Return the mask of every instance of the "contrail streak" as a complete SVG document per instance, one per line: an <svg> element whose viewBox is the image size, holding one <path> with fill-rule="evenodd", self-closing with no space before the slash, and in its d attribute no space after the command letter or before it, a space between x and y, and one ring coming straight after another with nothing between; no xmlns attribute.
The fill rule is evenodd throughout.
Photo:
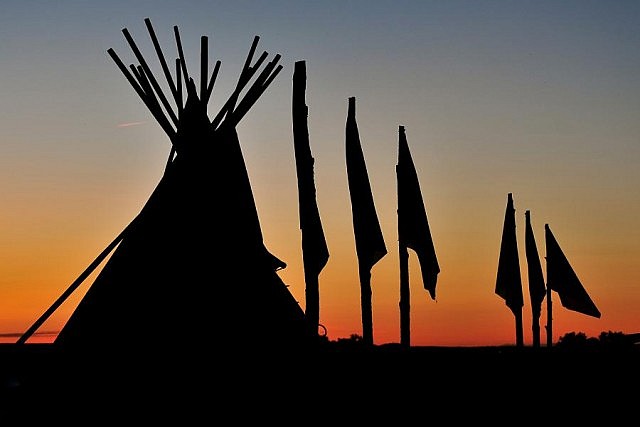
<svg viewBox="0 0 640 427"><path fill-rule="evenodd" d="M147 121L139 121L135 122L131 122L118 124L117 127L120 128L135 126L144 124Z"/></svg>

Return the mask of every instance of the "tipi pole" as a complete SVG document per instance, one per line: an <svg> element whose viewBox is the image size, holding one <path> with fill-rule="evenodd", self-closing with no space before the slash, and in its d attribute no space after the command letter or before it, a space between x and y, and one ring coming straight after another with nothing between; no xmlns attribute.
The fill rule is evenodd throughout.
<svg viewBox="0 0 640 427"><path fill-rule="evenodd" d="M240 93L249 82L259 67L269 54L265 50L259 58L254 66L249 65L252 59L259 40L259 36L255 36L244 64L243 68L240 73L235 89L229 97L223 107L219 111L218 113L211 122L214 129L216 129L228 112L233 111Z"/></svg>
<svg viewBox="0 0 640 427"><path fill-rule="evenodd" d="M136 79L132 75L120 59L112 48L107 51L126 78L148 108L173 143L175 143L176 137L176 133L171 124L161 110L157 110L150 101L150 97L142 88Z"/></svg>
<svg viewBox="0 0 640 427"><path fill-rule="evenodd" d="M201 38L201 52L200 89L200 99L204 100L207 91L208 81L208 37L203 35Z"/></svg>
<svg viewBox="0 0 640 427"><path fill-rule="evenodd" d="M176 80L177 84L176 91L176 101L178 104L178 112L180 116L184 108L183 93L183 84L182 73L180 63L180 59L176 57L175 61L176 73Z"/></svg>
<svg viewBox="0 0 640 427"><path fill-rule="evenodd" d="M123 230L94 260L78 277L68 288L36 321L16 342L18 344L24 344L60 306L86 279L104 260L118 245L123 239L136 222L138 215ZM171 152L164 170L168 169L175 152L175 146L172 146Z"/></svg>
<svg viewBox="0 0 640 427"><path fill-rule="evenodd" d="M132 51L140 63L140 64L147 76L152 87L157 93L159 98L173 122L177 127L178 119L175 114L151 70L128 30L125 27L122 31Z"/></svg>
<svg viewBox="0 0 640 427"><path fill-rule="evenodd" d="M181 97L178 97L178 92L170 71L156 35L149 18L145 18L144 20L151 38L166 79L178 108L178 112L180 113L183 107ZM180 85L180 79L178 76L177 81Z"/></svg>
<svg viewBox="0 0 640 427"><path fill-rule="evenodd" d="M125 235L135 221L134 220L112 241L80 275L67 289L34 323L17 341L16 344L24 344L57 309L84 281L116 247L123 239Z"/></svg>
<svg viewBox="0 0 640 427"><path fill-rule="evenodd" d="M217 78L221 64L221 60L217 60L215 65L205 94L202 100L202 102L206 105L207 105L211 96L215 82Z"/></svg>
<svg viewBox="0 0 640 427"><path fill-rule="evenodd" d="M279 54L276 54L273 60L266 65L263 71L256 79L236 108L232 111L232 126L236 125L252 107L254 103L258 100L266 89L280 72L284 67L281 65L277 65L277 63L281 58Z"/></svg>
<svg viewBox="0 0 640 427"><path fill-rule="evenodd" d="M179 57L185 83L189 81L189 75L187 69L186 62L184 54L180 36L178 27L174 25L174 34L176 42L176 46L178 51Z"/></svg>

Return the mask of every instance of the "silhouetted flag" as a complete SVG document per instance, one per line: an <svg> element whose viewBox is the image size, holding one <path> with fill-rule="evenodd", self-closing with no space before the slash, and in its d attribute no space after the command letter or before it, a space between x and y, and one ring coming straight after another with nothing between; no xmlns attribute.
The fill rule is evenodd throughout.
<svg viewBox="0 0 640 427"><path fill-rule="evenodd" d="M429 293L432 299L435 299L437 276L440 271L430 230L417 174L407 142L404 126L399 126L399 146L398 163L396 168L398 192L398 222L399 244L412 249L416 252L420 265L424 287Z"/></svg>
<svg viewBox="0 0 640 427"><path fill-rule="evenodd" d="M512 193L509 193L505 214L501 244L497 276L495 293L504 299L506 304L517 317L522 310L523 302L523 298L519 259L516 235L515 212L512 195Z"/></svg>
<svg viewBox="0 0 640 427"><path fill-rule="evenodd" d="M348 101L348 114L346 124L346 161L348 180L351 202L353 223L358 261L361 269L370 270L380 259L386 255L387 251L375 207L364 157L361 146L355 114L355 97L350 97Z"/></svg>
<svg viewBox="0 0 640 427"><path fill-rule="evenodd" d="M328 262L329 254L317 204L314 177L314 161L310 147L307 119L308 109L305 103L306 65L304 61L297 61L294 66L293 85L293 124L294 146L298 184L300 229L302 234L302 245L304 266L305 270L317 276Z"/></svg>
<svg viewBox="0 0 640 427"><path fill-rule="evenodd" d="M600 318L601 314L593 302L583 286L560 247L547 224L545 224L546 254L547 272L547 286L552 290L558 292L562 305L567 309L591 316Z"/></svg>
<svg viewBox="0 0 640 427"><path fill-rule="evenodd" d="M529 292L532 310L533 315L537 318L541 316L541 308L546 292L543 273L534 235L530 219L530 211L526 211L525 248L528 271L528 280Z"/></svg>

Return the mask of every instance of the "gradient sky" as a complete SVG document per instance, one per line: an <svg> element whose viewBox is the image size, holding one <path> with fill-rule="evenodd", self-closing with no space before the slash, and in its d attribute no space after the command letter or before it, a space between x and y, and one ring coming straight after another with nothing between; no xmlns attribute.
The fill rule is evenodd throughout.
<svg viewBox="0 0 640 427"><path fill-rule="evenodd" d="M640 1L268 1L111 1L107 2L3 0L0 18L0 331L7 343L17 339L60 295L141 209L161 176L171 143L106 52L112 47L127 64L135 60L120 30L127 27L157 75L162 76L143 20L149 16L165 52L174 52L173 25L179 26L189 68L198 69L200 35L209 35L210 61L223 61L210 109L212 116L231 92L254 35L261 36L258 52L281 53L284 69L237 128L268 249L289 265L279 274L304 309L304 289L291 118L293 62L306 60L310 142L315 161L317 199L331 257L320 277L320 319L332 340L362 333L359 283L344 154L347 101L351 95L357 99L356 116L374 198L389 253L372 270L374 343L399 342L399 286L395 175L399 126L403 124L419 177L440 268L436 302L422 289L416 256L411 250L411 345L497 345L515 343L515 317L494 290L507 193L514 197L525 303L523 311L525 345L531 344L531 320L524 251L525 210L529 209L544 270L544 226L547 222L602 316L598 319L564 309L554 292L553 340L572 330L596 337L603 331L640 332L640 167ZM88 279L42 328L41 332L58 331L90 284ZM541 319L543 344L546 304ZM168 319L158 319L159 329Z"/></svg>

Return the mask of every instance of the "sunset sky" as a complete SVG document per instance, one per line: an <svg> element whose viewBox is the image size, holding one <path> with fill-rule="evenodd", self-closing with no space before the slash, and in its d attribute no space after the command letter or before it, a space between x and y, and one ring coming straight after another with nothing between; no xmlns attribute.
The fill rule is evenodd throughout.
<svg viewBox="0 0 640 427"><path fill-rule="evenodd" d="M357 99L356 116L374 198L388 253L371 271L374 343L400 342L396 178L399 126L403 125L419 178L440 269L435 302L423 288L415 255L411 250L411 345L462 346L514 344L515 317L494 290L507 194L513 193L525 300L523 315L525 345L531 345L531 316L524 251L525 211L529 210L544 270L544 227L547 223L603 317L599 319L564 309L553 293L553 339L573 331L596 337L603 331L640 332L640 1L269 1L112 1L105 2L4 0L0 17L0 330L3 342L15 342L138 213L161 177L171 143L106 52L112 47L127 64L136 61L121 31L127 27L158 77L163 77L143 20L150 17L164 51L174 53L173 25L179 26L189 68L198 71L201 34L209 36L210 70L217 59L223 62L209 110L211 118L230 94L254 36L261 36L257 52L281 53L283 70L237 127L267 248L289 266L278 273L304 309L305 301L291 117L292 78L295 61L306 60L310 143L315 162L317 199L331 258L320 276L320 319L332 340L362 333L359 280L345 162L345 126L349 96ZM63 325L92 281L87 280L41 329L49 341ZM541 320L543 344L547 312L545 301ZM158 319L158 329L171 319Z"/></svg>

